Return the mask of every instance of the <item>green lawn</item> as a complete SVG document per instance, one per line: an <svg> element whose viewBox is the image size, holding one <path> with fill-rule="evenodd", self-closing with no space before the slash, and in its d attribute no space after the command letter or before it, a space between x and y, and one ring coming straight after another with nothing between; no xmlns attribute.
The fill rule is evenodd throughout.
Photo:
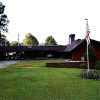
<svg viewBox="0 0 100 100"><path fill-rule="evenodd" d="M58 61L60 62L62 60L40 60L34 61L30 60L28 61L21 61L16 64L10 66L5 68L0 68L0 100L100 100L100 81L94 80L81 79L79 76L81 69L69 68L49 68L45 67L45 63L47 62Z"/></svg>

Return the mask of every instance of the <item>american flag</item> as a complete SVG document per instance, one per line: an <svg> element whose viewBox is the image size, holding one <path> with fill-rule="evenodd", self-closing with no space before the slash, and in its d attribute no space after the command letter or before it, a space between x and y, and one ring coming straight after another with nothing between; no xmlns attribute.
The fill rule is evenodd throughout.
<svg viewBox="0 0 100 100"><path fill-rule="evenodd" d="M88 23L88 19L86 19L87 21L86 30L86 34L85 38L87 42L88 46L90 42L90 35L89 37L90 31Z"/></svg>

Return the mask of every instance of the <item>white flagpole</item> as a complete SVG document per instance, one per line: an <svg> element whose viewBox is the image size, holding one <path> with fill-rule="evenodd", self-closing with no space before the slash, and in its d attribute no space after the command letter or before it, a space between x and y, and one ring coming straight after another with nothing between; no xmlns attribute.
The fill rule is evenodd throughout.
<svg viewBox="0 0 100 100"><path fill-rule="evenodd" d="M89 45L87 41L87 68L89 73L90 68L89 63L89 48L88 50ZM87 32L88 20L89 19L84 19L87 20L86 27L86 32Z"/></svg>
<svg viewBox="0 0 100 100"><path fill-rule="evenodd" d="M89 46L87 42L87 62L88 72L90 68L89 67L89 53L88 46Z"/></svg>

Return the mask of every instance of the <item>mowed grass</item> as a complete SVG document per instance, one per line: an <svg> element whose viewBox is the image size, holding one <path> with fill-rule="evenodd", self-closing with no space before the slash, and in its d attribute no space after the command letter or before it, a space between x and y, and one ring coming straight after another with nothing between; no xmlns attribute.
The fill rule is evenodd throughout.
<svg viewBox="0 0 100 100"><path fill-rule="evenodd" d="M35 60L30 60L28 61L20 61L16 64L8 66L10 67L2 68L0 70L0 100L100 100L100 81L98 80L93 80L81 79L79 76L81 69L69 68L49 68L45 67L45 63L48 62L59 62L63 60L39 60L33 61Z"/></svg>

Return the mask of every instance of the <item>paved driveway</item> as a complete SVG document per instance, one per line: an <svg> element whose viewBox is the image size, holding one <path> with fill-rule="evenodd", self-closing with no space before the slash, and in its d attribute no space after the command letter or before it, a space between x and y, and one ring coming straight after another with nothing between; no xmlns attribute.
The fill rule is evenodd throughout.
<svg viewBox="0 0 100 100"><path fill-rule="evenodd" d="M12 61L14 60L10 61L12 60L7 60L5 61L0 61L0 68L6 67L8 65L17 63L17 61Z"/></svg>

